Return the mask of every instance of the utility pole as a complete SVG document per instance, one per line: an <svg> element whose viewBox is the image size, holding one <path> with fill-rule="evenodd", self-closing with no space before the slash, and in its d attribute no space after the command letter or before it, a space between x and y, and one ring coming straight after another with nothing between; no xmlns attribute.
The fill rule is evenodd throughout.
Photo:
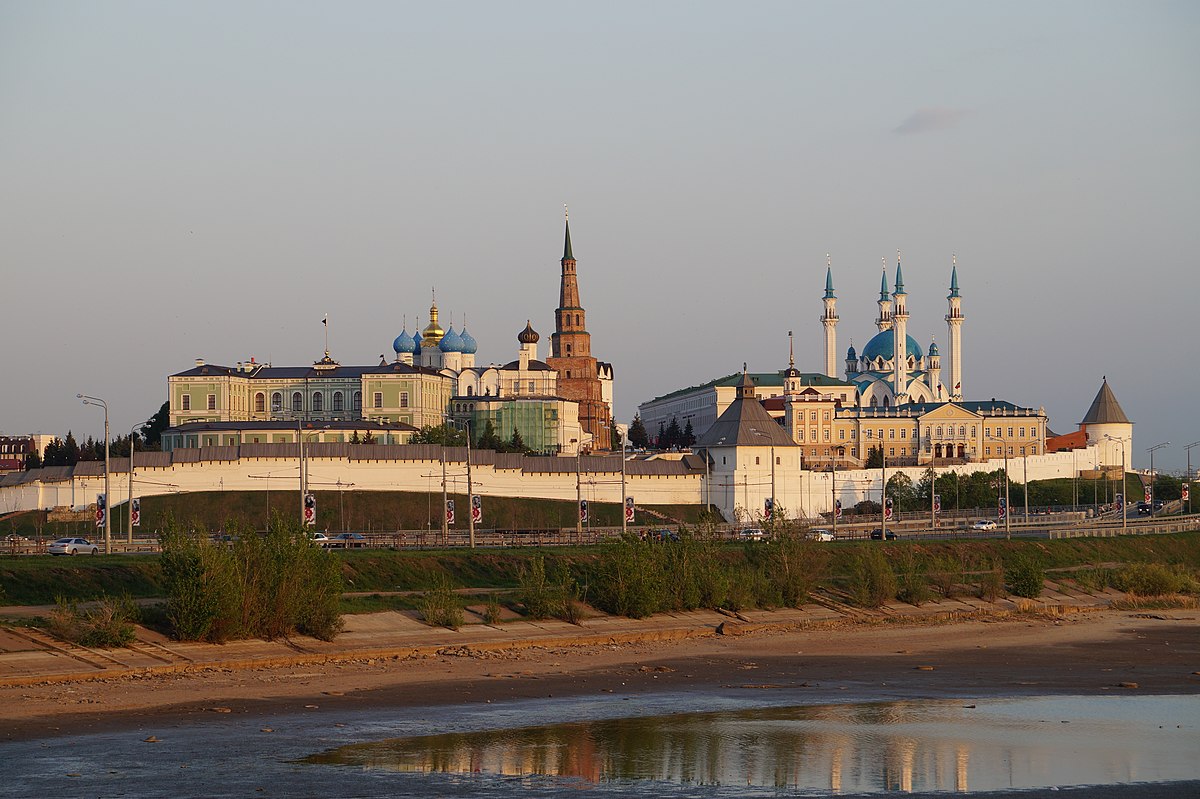
<svg viewBox="0 0 1200 799"><path fill-rule="evenodd" d="M774 528L777 517L776 492L775 457L775 448L772 446L770 450L771 464L771 513L770 522Z"/></svg>
<svg viewBox="0 0 1200 799"><path fill-rule="evenodd" d="M471 465L471 438L468 420L464 422L466 436L467 470L467 485L468 491L467 495L469 530L469 547L474 550L476 544L475 535L474 508L473 499L474 499Z"/></svg>
<svg viewBox="0 0 1200 799"><path fill-rule="evenodd" d="M936 504L935 500L936 494L936 472L935 467L936 459L932 459L930 467L930 482L931 504L931 532L936 532L937 521L936 512Z"/></svg>
<svg viewBox="0 0 1200 799"><path fill-rule="evenodd" d="M621 450L621 508L622 532L623 538L627 533L627 516L626 507L627 499L626 476L626 466L625 462L626 454L626 437L622 433Z"/></svg>
<svg viewBox="0 0 1200 799"><path fill-rule="evenodd" d="M581 475L581 454L577 448L576 460L577 496L576 521L577 543L582 543L583 539L582 498Z"/></svg>
<svg viewBox="0 0 1200 799"><path fill-rule="evenodd" d="M881 503L882 533L886 541L887 526L886 487L887 480L886 475L886 451L882 443L880 446L882 483L881 488Z"/></svg>
<svg viewBox="0 0 1200 799"><path fill-rule="evenodd" d="M1187 457L1187 471L1185 474L1185 482L1189 484L1188 501L1188 514L1192 514L1191 485L1194 476L1192 472L1190 453L1192 448L1200 445L1200 440L1185 446Z"/></svg>
<svg viewBox="0 0 1200 799"><path fill-rule="evenodd" d="M449 533L447 509L448 509L447 500L446 458L445 447L445 439L443 434L443 442L441 448L441 465L442 477L441 481L442 491L442 511L441 515L442 521L442 542L443 546L448 544Z"/></svg>

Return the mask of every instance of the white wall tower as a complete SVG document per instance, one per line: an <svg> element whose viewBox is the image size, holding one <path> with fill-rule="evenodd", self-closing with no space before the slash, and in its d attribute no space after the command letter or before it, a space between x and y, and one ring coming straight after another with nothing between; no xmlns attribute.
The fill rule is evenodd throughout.
<svg viewBox="0 0 1200 799"><path fill-rule="evenodd" d="M824 304L824 314L821 319L824 329L825 359L825 373L829 378L838 378L837 367L836 344L836 326L839 319L836 309L836 299L833 286L831 272L831 257L827 253L827 272L825 292L823 300Z"/></svg>
<svg viewBox="0 0 1200 799"><path fill-rule="evenodd" d="M907 323L909 316L906 305L907 292L905 292L900 260L900 252L897 251L897 266L894 292L895 310L893 315L894 325L893 329L894 341L893 355L894 359L894 390L897 404L908 403L908 376Z"/></svg>
<svg viewBox="0 0 1200 799"><path fill-rule="evenodd" d="M961 401L963 396L962 387L962 353L961 330L964 319L961 308L961 300L957 277L956 256L952 256L952 274L950 290L948 297L949 312L945 318L948 325L949 361L950 374L948 390L952 401Z"/></svg>

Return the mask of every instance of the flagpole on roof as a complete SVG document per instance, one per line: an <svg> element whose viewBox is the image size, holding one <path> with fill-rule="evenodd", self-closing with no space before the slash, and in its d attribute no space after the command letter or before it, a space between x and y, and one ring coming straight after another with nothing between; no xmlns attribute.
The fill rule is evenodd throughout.
<svg viewBox="0 0 1200 799"><path fill-rule="evenodd" d="M323 325L325 329L325 354L328 358L329 354L329 343L328 314L326 313L323 319Z"/></svg>

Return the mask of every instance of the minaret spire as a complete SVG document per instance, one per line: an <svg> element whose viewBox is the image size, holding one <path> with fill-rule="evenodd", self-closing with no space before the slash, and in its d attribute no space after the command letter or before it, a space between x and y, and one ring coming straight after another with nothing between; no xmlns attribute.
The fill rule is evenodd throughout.
<svg viewBox="0 0 1200 799"><path fill-rule="evenodd" d="M892 315L892 301L889 293L887 279L887 269L886 258L881 258L882 273L881 282L880 296L877 302L879 309L879 316L876 321L877 329L881 332L886 331L891 329L893 324Z"/></svg>
<svg viewBox="0 0 1200 799"><path fill-rule="evenodd" d="M961 307L961 297L958 284L956 262L956 255L952 255L952 273L950 291L948 298L948 313L945 318L948 326L949 366L949 392L951 401L961 401L963 395L962 388L962 354L961 331L964 318Z"/></svg>
<svg viewBox="0 0 1200 799"><path fill-rule="evenodd" d="M825 347L824 372L830 378L837 379L836 327L839 317L836 310L836 298L832 278L831 255L827 252L827 271L824 298L823 296L824 312L821 320L824 331L824 343Z"/></svg>
<svg viewBox="0 0 1200 799"><path fill-rule="evenodd" d="M567 205L564 204L565 239L563 260L566 261L568 260L573 261L575 260L573 255L569 227L569 213Z"/></svg>
<svg viewBox="0 0 1200 799"><path fill-rule="evenodd" d="M895 305L893 316L893 334L894 338L893 357L893 386L896 404L905 404L908 400L908 373L907 322L909 318L906 303L907 293L904 289L900 250L897 250L897 261L895 287L893 294Z"/></svg>

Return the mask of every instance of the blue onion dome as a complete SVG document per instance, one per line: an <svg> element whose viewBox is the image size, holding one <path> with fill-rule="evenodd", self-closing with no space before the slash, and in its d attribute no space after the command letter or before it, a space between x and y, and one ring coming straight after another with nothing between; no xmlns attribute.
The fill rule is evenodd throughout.
<svg viewBox="0 0 1200 799"><path fill-rule="evenodd" d="M460 335L454 329L452 324L439 343L438 347L442 353L462 352L463 343Z"/></svg>
<svg viewBox="0 0 1200 799"><path fill-rule="evenodd" d="M939 356L939 351L936 342L931 342L928 352L928 355L932 357Z"/></svg>
<svg viewBox="0 0 1200 799"><path fill-rule="evenodd" d="M396 337L393 343L393 348L396 354L411 353L415 352L417 344L413 338L405 329L400 335Z"/></svg>
<svg viewBox="0 0 1200 799"><path fill-rule="evenodd" d="M874 361L881 356L885 360L894 360L894 331L889 329L878 333L872 338L864 348L862 355L870 361ZM907 355L920 360L923 356L923 350L916 340L911 336L906 336L906 347Z"/></svg>
<svg viewBox="0 0 1200 799"><path fill-rule="evenodd" d="M462 343L462 353L467 354L477 354L478 345L474 337L464 328L460 334L460 338Z"/></svg>
<svg viewBox="0 0 1200 799"><path fill-rule="evenodd" d="M857 360L857 354L855 349L852 344L847 351L846 360Z"/></svg>

